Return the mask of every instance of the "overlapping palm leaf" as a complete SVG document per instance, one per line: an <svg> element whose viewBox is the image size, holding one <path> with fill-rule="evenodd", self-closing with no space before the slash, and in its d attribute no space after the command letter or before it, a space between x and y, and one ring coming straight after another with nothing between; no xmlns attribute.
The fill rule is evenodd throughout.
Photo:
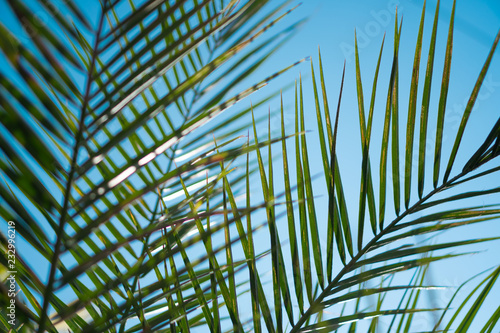
<svg viewBox="0 0 500 333"><path fill-rule="evenodd" d="M356 43L356 81L361 150L359 201L352 203L343 191L353 181L344 177L337 146L345 143L336 135L344 117L341 87L336 108L330 108L321 55L317 68L311 63L314 105L305 102L301 76L295 83L295 131L285 131L283 99L281 105L281 135L273 139L269 120L267 138L259 134L266 118L254 118L254 110L278 94L271 94L230 114L224 111L301 61L284 68L237 93L232 88L250 76L283 43L300 21L278 32L270 29L290 11L269 1L159 1L104 0L96 13L96 22L90 22L72 1L58 7L50 0L33 1L9 0L9 7L29 38L19 38L19 28L1 25L0 46L8 66L0 72L1 151L0 214L4 221L15 221L18 234L47 269L47 280L33 270L26 250L17 253L19 331L128 332L150 331L187 332L197 327L205 331L293 332L355 330L413 331L415 314L441 310L442 316L428 330L468 330L498 278L499 268L492 268L457 309L451 302L444 309L422 306L421 294L444 286L427 285L424 278L434 262L467 254L466 246L498 239L494 237L443 242L434 236L445 230L494 221L500 217L498 204L476 207L469 200L499 192L498 187L461 190L499 171L497 157L500 153L500 118L482 143L460 168L457 162L466 126L499 40L498 34L472 92L456 134L444 126L451 65L455 4L452 11L444 59L435 59L439 2L433 22L420 108L417 104L425 10L425 4L417 39L408 106L400 98L398 57L402 26L396 15L391 72L380 71L381 59L389 52L385 36L379 52L367 111L362 77L362 63ZM386 100L380 139L374 136L375 98ZM310 125L317 126L321 156L314 156L307 150L311 133L304 134ZM254 232L261 229L269 236L270 249L256 248ZM497 308L481 326L486 333L493 330L500 316ZM250 182L259 179L264 202L254 203ZM315 181L311 165L320 161L325 184ZM440 91L436 120L432 119L430 95ZM276 166L283 169L284 191L275 189ZM434 63L444 62L443 78L433 83ZM425 154L431 131L436 131L434 155ZM326 188L328 207L318 206L315 195ZM254 140L241 143L241 131L251 128ZM54 18L47 24L38 24L37 10ZM393 316L389 327L381 325L380 317ZM379 76L388 80L387 92L378 85ZM2 307L10 300L2 283ZM444 144L444 134L455 137L449 148ZM0 327L8 329L7 317L1 312ZM414 243L411 237L426 237L433 241ZM306 113L317 115L314 124L310 123ZM7 239L2 235L2 248L7 248ZM408 283L403 272L412 271ZM390 300L402 294L400 303ZM5 273L8 263L2 258Z"/></svg>
<svg viewBox="0 0 500 333"><path fill-rule="evenodd" d="M221 296L226 304L235 328L243 325L229 299L236 291L234 284L224 288L227 276L247 265L247 261L218 262L213 253L225 252L239 238L229 237L226 244L209 244L212 234L240 220L229 216L227 202L222 200L224 189L217 186L231 170L220 165L271 143L246 144L232 135L239 127L227 127L251 110L247 107L209 122L237 102L263 87L272 79L296 65L289 66L236 93L233 88L252 74L283 42L299 22L288 26L283 30L269 29L289 13L281 7L266 6L268 1L102 1L95 11L97 22L89 22L88 16L71 1L61 6L50 1L27 2L11 0L8 5L23 28L2 25L1 49L8 63L1 75L2 148L1 219L15 221L18 234L49 268L47 281L31 270L25 253L18 253L16 265L20 290L19 299L29 301L25 307L19 300L19 329L89 331L141 331L146 329L187 328L205 323L215 332L222 317L215 318L207 308ZM192 256L190 248L202 242L206 242L207 254ZM42 12L54 19L43 25L37 19ZM245 183L245 173L240 172L231 186ZM243 215L251 213L256 207L237 210ZM259 106L271 97L272 93L254 103ZM257 12L265 12L261 19L251 19ZM207 281L220 286L216 289L206 287ZM8 302L6 291L2 296L2 305ZM199 206L209 200L211 205L205 209ZM256 168L250 164L249 174Z"/></svg>

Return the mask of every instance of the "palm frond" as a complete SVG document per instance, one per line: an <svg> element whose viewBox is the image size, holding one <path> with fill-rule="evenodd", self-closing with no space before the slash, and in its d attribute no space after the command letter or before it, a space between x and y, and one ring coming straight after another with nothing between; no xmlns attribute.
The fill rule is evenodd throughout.
<svg viewBox="0 0 500 333"><path fill-rule="evenodd" d="M269 332L392 331L414 331L418 314L442 313L427 329L467 331L481 319L482 332L492 332L500 317L500 309L490 309L486 320L479 315L499 278L498 265L462 300L457 293L443 309L425 305L422 294L449 286L431 284L427 279L435 263L477 253L475 245L500 240L500 235L444 241L436 236L443 232L490 223L500 218L500 203L494 197L491 204L479 206L473 200L500 192L499 186L475 188L481 179L499 172L500 118L468 157L462 147L470 117L500 39L499 31L473 88L452 145L446 145L445 111L450 86L455 4L451 10L437 113L432 112L433 79L440 64L438 27L440 0L436 5L424 77L420 73L426 6L424 2L415 47L407 113L400 108L400 70L401 21L396 13L393 38L381 39L369 96L363 81L368 72L355 34L355 84L361 148L359 194L353 201L344 189L359 184L347 177L339 147L347 143L338 135L343 119L345 61L335 113L331 114L322 57L318 48L318 66L311 60L312 104L307 101L307 82L300 75L294 85L294 128L288 129L284 119L288 87L264 95L255 93L309 58L298 61L261 76L257 70L290 38L303 19L284 25L282 20L297 7L261 0L101 1L91 23L87 12L71 2L7 0L9 8L22 28L0 24L0 51L5 55L0 73L0 198L0 216L30 249L16 252L14 267L7 256L0 259L2 278L15 268L18 287L16 331L129 332L188 332L196 327L211 332ZM272 137L270 104L279 96L280 131L278 137ZM381 84L389 84L382 113L377 112ZM319 142L317 155L313 153L309 126L316 126ZM5 284L1 284L0 304L7 307L12 298ZM388 41L392 40L390 70L382 70ZM6 252L12 249L11 236L1 233L0 247ZM49 25L37 25L36 10L53 17ZM0 328L10 330L9 317L0 311ZM326 190L328 203L324 208L317 196ZM313 170L316 163L320 168L321 187ZM429 139L436 122L436 143ZM250 126L254 136L241 140ZM256 96L252 102L238 103L251 95ZM433 143L434 155L425 150ZM258 115L264 106L268 115ZM398 118L406 117L402 127ZM256 84L247 82L257 76Z"/></svg>
<svg viewBox="0 0 500 333"><path fill-rule="evenodd" d="M241 144L231 138L229 124L249 113L250 109L209 122L216 116L301 62L294 64L235 94L233 88L244 81L286 40L300 21L283 28L270 29L291 11L265 6L268 1L146 1L104 1L96 13L97 24L86 22L87 15L71 2L60 7L51 1L41 0L32 8L22 1L12 0L8 5L30 35L30 41L16 39L16 28L0 25L3 35L1 49L9 63L9 70L1 73L2 139L2 220L16 222L17 231L41 257L49 271L48 279L41 282L20 254L16 264L19 285L32 308L20 308L19 317L26 325L39 331L55 331L65 327L73 331L118 330L123 332L156 329L164 327L188 329L198 325L201 317L212 331L219 331L223 325L217 308L222 305L230 310L235 327L243 328L237 309L235 284L228 286L232 296L223 288L229 272L233 272L243 263L237 260L218 264L213 254L231 248L240 238L229 237L227 245L214 247L208 242L213 233L240 223L221 200L230 187L217 188L229 170L219 169L219 164L280 140L267 141L255 146ZM55 18L50 27L36 25L35 10L42 10ZM207 244L207 256L196 255L191 248L202 241ZM196 139L211 131L215 132L217 145ZM217 220L221 209L225 212L225 221L210 225L210 216ZM152 315L165 307L173 309L168 317ZM207 212L198 212L199 205L212 200ZM218 287L205 289L213 274ZM236 187L246 179L240 175L231 186ZM251 17L261 11L266 14L256 21ZM63 294L72 301L61 302L58 295ZM213 273L202 273L209 262ZM251 214L253 207L246 207L241 214ZM2 303L8 302L7 293L2 293ZM235 205L234 195L229 194L230 204ZM223 303L216 302L220 294L225 298ZM260 106L269 96L255 102ZM268 37L258 44L261 34ZM259 57L249 56L260 51ZM4 237L2 246L9 244Z"/></svg>

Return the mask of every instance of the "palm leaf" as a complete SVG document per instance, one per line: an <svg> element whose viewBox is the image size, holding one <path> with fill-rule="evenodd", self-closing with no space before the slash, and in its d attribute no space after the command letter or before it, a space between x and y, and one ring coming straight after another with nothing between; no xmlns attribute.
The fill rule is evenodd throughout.
<svg viewBox="0 0 500 333"><path fill-rule="evenodd" d="M297 7L288 9L288 1L273 8L270 1L204 0L102 1L95 24L89 23L76 4L38 0L36 9L23 0L8 0L16 19L30 34L30 43L18 38L19 28L0 24L0 48L9 69L0 74L0 112L3 118L0 139L0 218L15 222L15 229L47 269L49 278L39 277L25 251L16 254L18 320L22 321L15 331L132 332L148 331L183 332L198 329L219 333L224 331L289 332L360 330L367 318L370 333L383 329L382 317L391 317L390 331L414 331L416 314L441 311L442 317L428 329L471 330L498 280L499 268L493 269L448 318L456 297L444 309L422 306L422 294L441 287L425 284L435 262L477 253L475 246L499 239L498 235L443 241L435 237L446 230L491 223L500 217L499 201L478 207L473 200L500 192L499 187L473 188L485 177L499 172L500 118L485 135L484 142L467 157L460 147L475 103L499 41L498 33L473 89L452 146L447 148L444 121L451 71L455 1L451 14L436 121L432 112L433 77L437 71L434 58L441 44L438 37L439 0L436 7L421 98L419 129L415 135L422 44L424 39L425 3L423 7L416 42L407 114L399 108L400 46L402 26L396 15L393 38L383 38L376 62L367 114L363 84L365 58L355 39L355 74L361 149L359 201L353 203L343 188L354 184L345 175L339 146L346 144L338 130L347 114L340 111L344 88L345 62L335 116L331 115L321 53L311 67L313 104L309 104L302 75L294 83L295 129L287 129L284 115L289 91L280 92L281 134L272 137L270 107L279 91L265 95L253 94L309 58L305 58L261 77L253 84L244 85L297 29L303 19L285 25L282 21ZM376 129L378 85L389 84L380 131ZM491 332L500 318L500 311L494 308L480 325L482 332ZM391 70L383 71L384 45L394 39ZM311 139L305 129L316 125L320 154L313 154ZM437 122L434 157L425 151L433 123ZM37 26L35 9L52 16L51 26ZM5 307L11 301L7 287L1 283L0 303ZM414 142L418 142L417 178L412 177ZM1 234L0 247L7 252L12 247L8 235ZM443 151L451 149L442 180L440 176ZM321 166L322 187L317 187L314 164ZM318 196L326 187L329 205L321 206ZM240 140L250 126L253 130L254 142ZM407 285L396 284L406 272L413 276ZM1 312L0 327L10 329L8 317ZM5 275L11 262L2 256L0 267ZM404 159L400 153L399 140L404 139ZM252 94L255 101L236 104ZM407 116L404 128L399 124L399 116ZM389 153L392 181L387 179ZM270 247L259 249L261 237ZM455 174L455 163L466 161ZM316 120L307 117L312 106ZM294 137L295 150L286 145ZM369 161L380 160L379 169ZM264 106L268 115L257 114ZM365 232L368 217L371 233ZM267 119L267 136L262 136ZM283 167L283 179L277 166Z"/></svg>

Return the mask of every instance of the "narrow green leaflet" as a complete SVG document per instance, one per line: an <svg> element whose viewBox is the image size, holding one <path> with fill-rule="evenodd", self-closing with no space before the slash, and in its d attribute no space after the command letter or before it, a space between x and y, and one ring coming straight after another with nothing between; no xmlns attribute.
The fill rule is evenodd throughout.
<svg viewBox="0 0 500 333"><path fill-rule="evenodd" d="M301 314L304 310L303 291L299 257L299 251L297 239L294 209L292 201L292 195L290 185L290 179L288 161L286 142L284 139L282 142L283 167L284 175L284 181L286 197L287 214L290 245L290 251L292 262L292 267L294 284L297 301ZM281 95L281 135L283 139L286 135L284 117L283 100Z"/></svg>
<svg viewBox="0 0 500 333"><path fill-rule="evenodd" d="M312 179L310 173L308 152L307 148L306 135L301 135L301 149L303 166L305 190L307 198L306 203L310 225L309 223L311 234L311 241L313 249L313 255L318 281L321 288L324 288L324 280L323 265L321 251L320 239L316 214L316 210L314 202L314 197L312 185ZM301 77L299 81L300 99L300 123L301 131L305 132L305 127L304 104Z"/></svg>
<svg viewBox="0 0 500 333"><path fill-rule="evenodd" d="M427 144L427 131L429 108L431 89L435 50L438 20L440 1L438 0L436 7L431 39L430 44L424 85L420 118L420 124L418 168L418 195L421 200L424 188L425 166L425 160Z"/></svg>
<svg viewBox="0 0 500 333"><path fill-rule="evenodd" d="M438 110L438 115L436 127L436 139L434 159L433 184L435 189L439 181L439 176L441 164L442 146L444 123L445 114L448 91L449 91L449 86L451 67L453 40L454 20L455 16L456 0L454 0L451 15L446 48L443 73L439 103Z"/></svg>
<svg viewBox="0 0 500 333"><path fill-rule="evenodd" d="M404 182L404 196L405 208L409 207L411 192L411 186L413 158L414 133L415 127L417 97L421 54L425 11L426 4L424 1L415 51L415 53L410 91L406 136L406 144Z"/></svg>
<svg viewBox="0 0 500 333"><path fill-rule="evenodd" d="M461 122L459 126L455 140L446 169L444 176L444 183L448 180L455 160L457 155L458 151L465 129L467 123L472 110L474 106L481 87L488 70L488 69L497 46L500 39L500 30L499 30L494 41L484 65L479 75L468 102L463 114Z"/></svg>

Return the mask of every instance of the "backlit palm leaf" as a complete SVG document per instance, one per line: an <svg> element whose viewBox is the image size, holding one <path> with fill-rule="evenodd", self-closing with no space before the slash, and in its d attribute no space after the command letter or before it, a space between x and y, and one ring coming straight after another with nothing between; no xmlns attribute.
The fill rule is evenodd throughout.
<svg viewBox="0 0 500 333"><path fill-rule="evenodd" d="M18 287L16 331L129 332L186 332L196 329L209 332L307 332L347 330L414 332L417 314L440 311L443 315L427 329L468 331L499 277L499 269L495 267L460 304L454 297L444 309L421 305L424 292L445 287L427 284L426 277L435 262L468 254L468 245L498 240L498 236L441 242L435 236L446 230L487 223L500 218L499 202L486 206L474 206L472 199L500 192L498 187L470 190L479 179L499 172L497 157L500 153L500 118L471 155L459 157L466 127L500 37L499 32L477 80L456 133L443 125L450 79L455 5L452 10L444 60L436 58L439 0L433 21L425 78L421 79L420 61L426 29L424 4L417 38L411 82L400 82L399 46L404 34L396 13L392 48L386 47L390 38L382 38L369 96L361 79L370 73L355 41L355 71L361 151L359 201L352 202L343 189L358 185L346 177L338 147L347 143L337 134L347 113L342 109L345 63L337 105L331 112L322 59L311 64L313 105L305 97L306 75L295 80L295 129L287 132L284 117L287 94L281 94L281 136L272 137L270 113L261 117L256 112L279 94L271 93L228 114L227 109L306 59L261 76L259 82L237 90L292 33L301 20L276 31L273 26L295 8L265 0L232 1L200 0L103 0L92 22L76 4L69 2L7 0L10 9L22 28L0 24L0 48L5 57L0 75L0 111L2 118L0 137L0 218L15 223L17 234L29 249L18 252L15 267ZM444 62L437 117L434 157L426 152L432 121L433 73ZM490 309L481 331L492 332L500 317L499 309ZM317 126L320 155L311 154L310 125ZM46 25L39 25L35 17L38 10L54 18ZM10 301L6 285L0 283L3 310ZM399 87L410 86L409 101L400 101ZM4 331L11 327L6 313L0 311L0 325ZM380 61L390 53L392 68L383 72ZM2 256L2 278L14 267ZM321 187L315 182L314 163L321 165ZM412 177L414 148L418 150L417 177ZM376 115L384 115L381 131L374 130ZM327 206L319 205L316 196L326 190ZM240 139L251 126L253 141ZM445 146L444 135L454 135L453 145ZM7 251L8 236L2 233L0 244ZM32 269L34 259L48 275L40 277L40 268ZM278 188L280 172L283 168L284 189ZM384 98L383 112L378 112L376 101ZM378 85L383 80L389 83L387 93ZM391 320L388 327L381 324L383 316ZM399 106L409 104L407 115ZM422 99L417 88L422 80Z"/></svg>
<svg viewBox="0 0 500 333"><path fill-rule="evenodd" d="M29 34L29 40L20 40L15 36L23 33L2 25L1 49L9 63L1 75L2 149L2 219L16 221L17 231L43 259L49 270L48 280L40 281L19 254L17 262L18 283L30 307L19 306L18 318L25 328L54 331L66 327L75 332L112 330L135 331L166 327L188 329L202 318L212 331L219 331L221 318L211 314L210 303L222 295L234 327L243 327L237 311L234 285L224 288L227 271L235 272L246 261L219 264L213 253L228 249L239 240L230 238L225 246L208 247L206 255L193 255L188 248L211 238L212 234L238 221L229 216L221 223L221 188L217 185L230 170L219 170L219 163L253 151L258 146L240 144L228 135L232 133L227 125L249 112L249 108L222 118L214 127L209 121L237 102L261 88L292 65L235 94L230 89L254 72L293 30L293 25L280 32L269 28L288 14L281 7L264 9L267 1L118 1L103 1L96 12L97 24L89 23L76 5L71 2L60 8L54 2L41 0L32 7L21 1L13 0L8 5ZM35 10L46 11L55 17L49 26L36 24ZM219 286L214 289L204 287L213 274ZM247 23L253 15L264 10L266 17ZM202 136L213 131L218 147ZM75 85L73 77L83 77L83 87ZM211 215L217 220L208 232L207 224ZM211 200L210 210L204 211L199 205ZM240 174L231 186L235 187L246 178ZM260 58L248 56L260 50L267 50ZM252 213L252 207L241 209L241 215ZM62 302L58 297L63 294L73 300ZM2 304L8 303L7 293L2 293ZM163 313L169 308L169 316L158 316L153 313ZM197 301L204 315L199 318ZM207 272L206 262L214 269ZM4 248L8 240L1 238Z"/></svg>

